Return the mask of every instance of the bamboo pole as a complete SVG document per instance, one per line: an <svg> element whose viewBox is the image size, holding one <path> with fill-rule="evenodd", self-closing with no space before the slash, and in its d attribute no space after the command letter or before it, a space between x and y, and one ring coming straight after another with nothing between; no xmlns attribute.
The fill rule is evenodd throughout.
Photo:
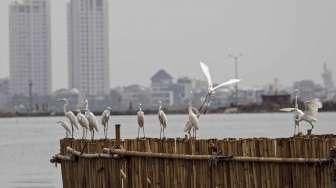
<svg viewBox="0 0 336 188"><path fill-rule="evenodd" d="M100 153L101 157L106 157L108 158L112 156L107 154L116 154L122 156L144 157L155 158L177 159L192 160L209 160L214 158L214 156L212 155L184 155L178 154L156 153L141 152L133 151L129 151L117 149L114 149L104 148L104 152L109 153L104 155ZM270 162L279 163L330 163L331 161L330 159L320 158L288 158L266 157L251 157L229 156L216 156L218 160L234 161L239 162L259 162L272 163ZM97 158L94 156L99 156L99 154L91 154L95 157L92 158ZM90 158L90 154L89 157L87 158Z"/></svg>
<svg viewBox="0 0 336 188"><path fill-rule="evenodd" d="M67 148L66 148L68 152L72 155L77 156L75 157L88 158L118 158L118 156L114 155L107 154L105 153L82 153L68 146Z"/></svg>
<svg viewBox="0 0 336 188"><path fill-rule="evenodd" d="M51 160L50 158L50 162L53 163L62 163L64 161L73 161L73 160L70 156L60 155L62 154L57 154L53 156Z"/></svg>
<svg viewBox="0 0 336 188"><path fill-rule="evenodd" d="M116 124L115 127L116 142L116 143L115 147L118 148L120 148L121 144L120 129L121 125L120 124Z"/></svg>

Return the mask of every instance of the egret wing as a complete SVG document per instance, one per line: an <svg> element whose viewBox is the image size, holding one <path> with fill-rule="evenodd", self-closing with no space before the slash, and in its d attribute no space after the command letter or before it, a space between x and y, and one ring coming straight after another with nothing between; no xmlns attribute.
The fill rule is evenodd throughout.
<svg viewBox="0 0 336 188"><path fill-rule="evenodd" d="M79 129L79 123L76 116L72 113L74 112L68 111L65 115L68 119L72 125L74 125L76 129Z"/></svg>
<svg viewBox="0 0 336 188"><path fill-rule="evenodd" d="M184 132L189 132L190 131L192 127L192 122L191 124L190 120L188 120L184 128Z"/></svg>
<svg viewBox="0 0 336 188"><path fill-rule="evenodd" d="M283 108L281 109L280 110L280 111L285 112L292 112L296 109L294 108Z"/></svg>
<svg viewBox="0 0 336 188"><path fill-rule="evenodd" d="M144 112L140 111L137 113L138 126L139 125L141 127L143 127L144 123Z"/></svg>
<svg viewBox="0 0 336 188"><path fill-rule="evenodd" d="M199 128L199 121L196 115L194 114L190 114L189 116L189 120L191 123L193 128L194 127L197 131Z"/></svg>
<svg viewBox="0 0 336 188"><path fill-rule="evenodd" d="M312 119L312 120L316 119L318 112L319 109L322 108L322 104L319 99L312 99L314 100L305 101L305 114L307 117Z"/></svg>
<svg viewBox="0 0 336 188"><path fill-rule="evenodd" d="M108 121L110 117L110 112L108 110L104 110L101 116L101 122L104 127Z"/></svg>
<svg viewBox="0 0 336 188"><path fill-rule="evenodd" d="M161 125L165 128L167 125L167 118L165 113L161 110L160 110L159 114L159 118Z"/></svg>
<svg viewBox="0 0 336 188"><path fill-rule="evenodd" d="M212 89L215 90L222 87L227 86L240 82L240 79L230 79L230 80L218 85L217 86Z"/></svg>
<svg viewBox="0 0 336 188"><path fill-rule="evenodd" d="M296 114L300 116L303 116L305 114L302 110L298 109L295 109Z"/></svg>
<svg viewBox="0 0 336 188"><path fill-rule="evenodd" d="M90 128L89 127L89 122L85 116L83 114L79 113L77 116L78 121L80 125L86 129Z"/></svg>
<svg viewBox="0 0 336 188"><path fill-rule="evenodd" d="M200 61L200 65L203 72L207 79L209 88L213 88L212 78L211 77L210 73L209 68L205 63L201 62Z"/></svg>
<svg viewBox="0 0 336 188"><path fill-rule="evenodd" d="M86 115L89 121L89 126L91 130L94 129L98 132L98 128L97 124L98 126L97 120L95 116L92 112L87 112Z"/></svg>
<svg viewBox="0 0 336 188"><path fill-rule="evenodd" d="M64 122L63 121L60 121L56 123L58 124L64 128L68 135L69 134L71 133L71 131L68 125Z"/></svg>

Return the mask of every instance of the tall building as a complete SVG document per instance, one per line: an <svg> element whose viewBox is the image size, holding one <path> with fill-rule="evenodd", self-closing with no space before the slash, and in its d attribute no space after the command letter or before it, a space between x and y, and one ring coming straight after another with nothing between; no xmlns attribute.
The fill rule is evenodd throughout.
<svg viewBox="0 0 336 188"><path fill-rule="evenodd" d="M51 63L50 14L50 5L49 0L12 0L9 6L9 38L10 60L10 93L13 95L17 95L28 96L30 88L33 95L43 96L49 95L51 91Z"/></svg>
<svg viewBox="0 0 336 188"><path fill-rule="evenodd" d="M68 3L68 54L69 76L69 88L77 88L82 93L87 96L98 96L107 95L109 92L109 73L108 32L108 0L70 0Z"/></svg>

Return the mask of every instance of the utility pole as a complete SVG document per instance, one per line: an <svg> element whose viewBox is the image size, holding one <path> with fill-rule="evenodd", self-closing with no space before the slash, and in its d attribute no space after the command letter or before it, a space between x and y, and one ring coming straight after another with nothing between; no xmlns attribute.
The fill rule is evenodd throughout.
<svg viewBox="0 0 336 188"><path fill-rule="evenodd" d="M28 81L29 91L29 108L30 114L33 110L33 106L32 97L32 87L33 85L32 80L30 80Z"/></svg>
<svg viewBox="0 0 336 188"><path fill-rule="evenodd" d="M237 54L239 55L230 54L227 56L233 60L234 64L235 79L238 79L239 76L238 71L238 63L240 59L240 57L244 56L242 54L242 53ZM235 105L237 106L239 102L238 87L238 83L236 83L235 86Z"/></svg>

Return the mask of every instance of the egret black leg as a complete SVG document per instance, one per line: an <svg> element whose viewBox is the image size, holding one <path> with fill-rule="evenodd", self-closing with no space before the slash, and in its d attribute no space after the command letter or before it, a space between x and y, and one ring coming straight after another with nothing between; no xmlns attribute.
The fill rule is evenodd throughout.
<svg viewBox="0 0 336 188"><path fill-rule="evenodd" d="M88 131L86 127L85 132L85 140L87 137L87 131Z"/></svg>
<svg viewBox="0 0 336 188"><path fill-rule="evenodd" d="M162 126L160 129L160 140L162 137L161 138L162 131Z"/></svg>
<svg viewBox="0 0 336 188"><path fill-rule="evenodd" d="M195 128L195 141L197 137L197 130Z"/></svg>
<svg viewBox="0 0 336 188"><path fill-rule="evenodd" d="M72 140L74 137L74 133L73 135L74 131L73 124L71 124L72 130Z"/></svg>
<svg viewBox="0 0 336 188"><path fill-rule="evenodd" d="M139 125L138 127L138 137L137 138L139 139L140 127Z"/></svg>
<svg viewBox="0 0 336 188"><path fill-rule="evenodd" d="M104 134L106 140L107 138L107 126L105 126L104 129Z"/></svg>
<svg viewBox="0 0 336 188"><path fill-rule="evenodd" d="M106 130L106 138L107 140L108 130L108 123L107 121Z"/></svg>
<svg viewBox="0 0 336 188"><path fill-rule="evenodd" d="M143 129L142 127L143 131L144 139L146 137L145 134L145 129L143 125Z"/></svg>

